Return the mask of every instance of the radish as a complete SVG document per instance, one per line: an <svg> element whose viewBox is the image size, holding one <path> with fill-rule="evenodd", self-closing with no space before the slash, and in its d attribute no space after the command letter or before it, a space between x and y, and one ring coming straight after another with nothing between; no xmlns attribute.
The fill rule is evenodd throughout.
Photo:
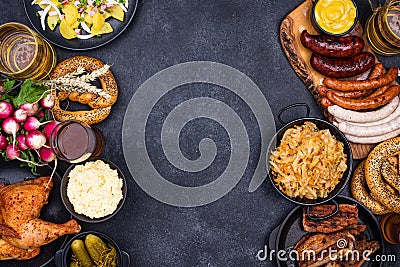
<svg viewBox="0 0 400 267"><path fill-rule="evenodd" d="M39 149L44 146L46 142L46 138L45 136L42 132L35 130L36 131L29 132L27 136L25 141L28 148L33 149Z"/></svg>
<svg viewBox="0 0 400 267"><path fill-rule="evenodd" d="M18 132L20 128L20 124L13 119L15 118L10 117L6 119L5 119L2 124L2 127L5 133L14 135Z"/></svg>
<svg viewBox="0 0 400 267"><path fill-rule="evenodd" d="M49 124L50 123L54 121L46 121L42 123L35 117L30 117L28 118L27 118L24 124L24 129L29 132L33 131L38 130L41 125Z"/></svg>
<svg viewBox="0 0 400 267"><path fill-rule="evenodd" d="M21 134L17 136L16 139L18 142L17 147L18 145L18 148L22 151L27 150L28 148L26 144L26 136L23 134Z"/></svg>
<svg viewBox="0 0 400 267"><path fill-rule="evenodd" d="M5 101L0 101L0 118L5 119L9 117L10 117L13 112L13 106L9 103Z"/></svg>
<svg viewBox="0 0 400 267"><path fill-rule="evenodd" d="M57 126L58 122L56 121L51 121L45 125L43 131L43 132L48 140L49 138L50 140L50 136L54 128Z"/></svg>
<svg viewBox="0 0 400 267"><path fill-rule="evenodd" d="M0 151L1 151L5 150L8 144L8 142L5 136L0 135Z"/></svg>
<svg viewBox="0 0 400 267"><path fill-rule="evenodd" d="M20 150L19 152L18 148L11 144L9 144L6 148L6 155L10 160L14 160L19 158L20 154Z"/></svg>
<svg viewBox="0 0 400 267"><path fill-rule="evenodd" d="M45 114L44 110L41 110L37 115L38 118L41 118L45 116Z"/></svg>
<svg viewBox="0 0 400 267"><path fill-rule="evenodd" d="M27 118L24 124L24 129L29 132L33 131L38 130L41 124L37 118L35 117L31 117Z"/></svg>
<svg viewBox="0 0 400 267"><path fill-rule="evenodd" d="M49 148L44 146L40 148L39 153L41 159L46 162L50 162L56 159L56 157L51 148Z"/></svg>
<svg viewBox="0 0 400 267"><path fill-rule="evenodd" d="M55 103L55 99L53 94L48 94L47 96L42 99L41 99L40 103L43 108L49 109L53 108Z"/></svg>
<svg viewBox="0 0 400 267"><path fill-rule="evenodd" d="M22 109L19 109L15 111L13 117L15 120L16 121L20 123L25 121L27 118L27 113L26 111Z"/></svg>
<svg viewBox="0 0 400 267"><path fill-rule="evenodd" d="M39 108L39 104L37 103L27 103L29 104L24 104L20 106L20 108L26 111L27 111L27 116L31 116L35 115Z"/></svg>
<svg viewBox="0 0 400 267"><path fill-rule="evenodd" d="M20 124L13 119L15 118L9 117L3 121L2 126L4 132L8 134L12 134L13 138L13 147L15 144L16 133L19 131L20 127Z"/></svg>

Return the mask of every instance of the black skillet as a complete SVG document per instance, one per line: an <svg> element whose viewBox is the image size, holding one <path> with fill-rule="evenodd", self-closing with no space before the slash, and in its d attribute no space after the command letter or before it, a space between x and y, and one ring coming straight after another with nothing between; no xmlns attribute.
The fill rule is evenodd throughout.
<svg viewBox="0 0 400 267"><path fill-rule="evenodd" d="M279 129L272 140L269 146L267 158L270 159L270 153L274 150L277 145L278 147L285 131L295 126L302 125L306 122L313 122L319 130L328 129L332 135L336 137L336 139L344 144L344 152L347 156L347 160L346 163L348 167L344 173L342 178L333 190L324 198L311 199L299 198L300 197L292 198L281 192L278 187L274 183L274 178L269 167L269 173L268 175L272 185L277 191L282 196L295 204L307 206L316 205L328 202L333 202L336 206L335 212L323 218L313 218L316 220L326 219L337 213L338 209L337 203L332 199L341 193L346 186L350 178L352 172L353 158L350 144L342 132L334 125L324 120L317 118L309 117L310 113L310 109L308 105L304 103L297 103L283 108L278 114L278 119L284 126ZM284 112L292 108L298 107L300 106L304 106L307 110L305 118L297 119L285 124L281 117Z"/></svg>
<svg viewBox="0 0 400 267"><path fill-rule="evenodd" d="M292 210L282 223L282 224L276 227L271 233L269 237L268 244L269 251L274 250L277 252L281 250L290 252L298 241L305 235L309 234L303 230L302 222L303 214L303 206L298 206ZM345 196L336 196L335 201L339 204L356 204L359 212L359 222L368 226L365 232L367 240L377 240L382 247L370 257L371 261L364 263L363 267L377 267L382 266L383 262L373 261L376 255L383 255L385 251L385 245L378 221L374 215L365 207L360 203L353 199ZM278 266L283 267L293 267L298 266L296 262L290 261L290 256L286 262L275 257ZM281 257L282 260L284 257Z"/></svg>
<svg viewBox="0 0 400 267"><path fill-rule="evenodd" d="M56 223L63 223L73 218L65 208L62 202L58 189L61 183L61 178L56 172L53 178L53 188L50 193L48 203L42 208L40 218L44 220ZM52 242L47 245L41 247L41 253L33 259L20 261L10 260L0 262L0 265L10 267L20 267L33 266L37 267L46 265L53 259L55 254L67 241L67 236L63 236ZM25 167L23 168L19 167L19 162L15 161L6 162L2 159L0 159L0 182L11 184L35 177L30 171L30 169ZM51 168L46 166L38 168L39 175L51 175Z"/></svg>

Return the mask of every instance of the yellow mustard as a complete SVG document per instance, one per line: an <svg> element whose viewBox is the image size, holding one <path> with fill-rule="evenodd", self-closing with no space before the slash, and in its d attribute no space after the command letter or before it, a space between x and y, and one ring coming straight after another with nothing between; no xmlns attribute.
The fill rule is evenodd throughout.
<svg viewBox="0 0 400 267"><path fill-rule="evenodd" d="M341 34L347 31L352 27L355 22L356 14L356 7L351 0L319 0L315 6L314 12L316 23L325 31L329 33L336 34Z"/></svg>

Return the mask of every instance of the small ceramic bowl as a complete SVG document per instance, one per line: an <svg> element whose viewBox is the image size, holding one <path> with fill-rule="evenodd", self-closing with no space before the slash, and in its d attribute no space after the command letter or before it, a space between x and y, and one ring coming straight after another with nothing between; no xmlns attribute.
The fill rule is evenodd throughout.
<svg viewBox="0 0 400 267"><path fill-rule="evenodd" d="M311 13L311 17L312 23L315 29L322 34L334 36L341 36L345 35L349 33L353 30L357 23L358 19L358 9L356 4L354 0L342 0L345 1L351 1L353 4L356 10L356 13L353 24L352 25L349 29L343 32L339 33L334 33L330 32L319 25L318 20L317 22L315 10L318 3L319 2L324 0L317 0L315 1L314 1Z"/></svg>
<svg viewBox="0 0 400 267"><path fill-rule="evenodd" d="M126 180L121 170L115 164L108 160L103 158L97 157L92 157L87 160L78 164L74 164L69 167L65 173L61 182L60 191L62 200L65 207L70 212L72 216L81 221L91 223L97 223L106 221L113 217L122 207L125 201L127 193L127 189ZM122 193L123 197L117 206L116 210L111 214L104 217L98 218L91 218L82 214L78 214L75 210L67 195L67 187L69 179L69 175L72 170L78 165L82 165L88 162L98 161L96 160L101 160L109 165L111 169L117 170L119 178L123 180Z"/></svg>
<svg viewBox="0 0 400 267"><path fill-rule="evenodd" d="M130 257L128 253L120 249L115 241L110 237L102 233L94 231L83 232L78 234L71 239L64 247L64 248L56 252L54 260L56 267L66 267L70 266L71 262L72 253L71 246L72 242L77 239L81 239L83 241L88 234L93 234L97 236L102 239L105 243L113 246L117 252L118 258L117 267L130 267Z"/></svg>

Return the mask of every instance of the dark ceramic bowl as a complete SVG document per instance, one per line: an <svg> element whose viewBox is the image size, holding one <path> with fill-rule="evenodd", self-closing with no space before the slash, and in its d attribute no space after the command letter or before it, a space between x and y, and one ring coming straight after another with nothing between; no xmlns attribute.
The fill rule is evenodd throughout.
<svg viewBox="0 0 400 267"><path fill-rule="evenodd" d="M344 152L347 156L347 168L339 182L334 189L330 192L326 198L309 199L297 197L296 198L292 198L281 192L274 182L274 178L270 169L268 175L271 182L273 186L279 193L283 197L290 201L300 205L314 205L321 204L327 202L331 200L339 194L346 186L351 175L352 171L352 163L353 163L351 147L348 141L344 135L337 127L330 123L324 120L316 118L301 118L288 123L285 125L277 132L269 146L267 153L267 160L269 160L271 152L275 149L275 143L277 148L278 147L286 130L293 127L302 125L306 122L311 122L315 124L319 130L328 129L332 135L336 137L336 139L344 144Z"/></svg>
<svg viewBox="0 0 400 267"><path fill-rule="evenodd" d="M319 32L323 34L334 36L341 36L345 35L349 33L353 30L356 25L358 21L358 9L356 4L354 0L351 0L353 3L356 9L356 16L354 20L353 25L346 31L342 33L337 34L329 32L325 30L320 26L316 20L315 13L315 9L316 5L319 1L320 0L315 0L317 1L314 1L311 13L311 17L312 23L315 29Z"/></svg>
<svg viewBox="0 0 400 267"><path fill-rule="evenodd" d="M117 267L130 267L130 257L128 253L120 249L115 241L110 237L102 233L93 231L83 232L78 234L71 239L64 247L64 248L56 252L54 260L57 267L69 267L71 262L72 253L71 246L72 242L77 239L81 239L83 242L85 237L89 234L93 234L97 236L102 239L105 243L113 246L117 250L118 260Z"/></svg>
<svg viewBox="0 0 400 267"><path fill-rule="evenodd" d="M66 208L71 214L72 216L81 221L92 223L97 223L106 221L113 217L122 207L125 201L127 193L127 189L126 180L121 170L115 164L110 161L103 158L97 157L92 157L87 160L83 162L78 164L74 164L69 167L65 173L61 182L60 191L62 200ZM109 165L111 169L117 170L119 178L123 180L122 192L123 198L119 203L116 210L111 214L101 218L90 218L82 214L75 213L73 206L69 200L67 194L67 187L69 179L69 174L75 166L84 164L87 162L95 161L97 160L101 160Z"/></svg>

